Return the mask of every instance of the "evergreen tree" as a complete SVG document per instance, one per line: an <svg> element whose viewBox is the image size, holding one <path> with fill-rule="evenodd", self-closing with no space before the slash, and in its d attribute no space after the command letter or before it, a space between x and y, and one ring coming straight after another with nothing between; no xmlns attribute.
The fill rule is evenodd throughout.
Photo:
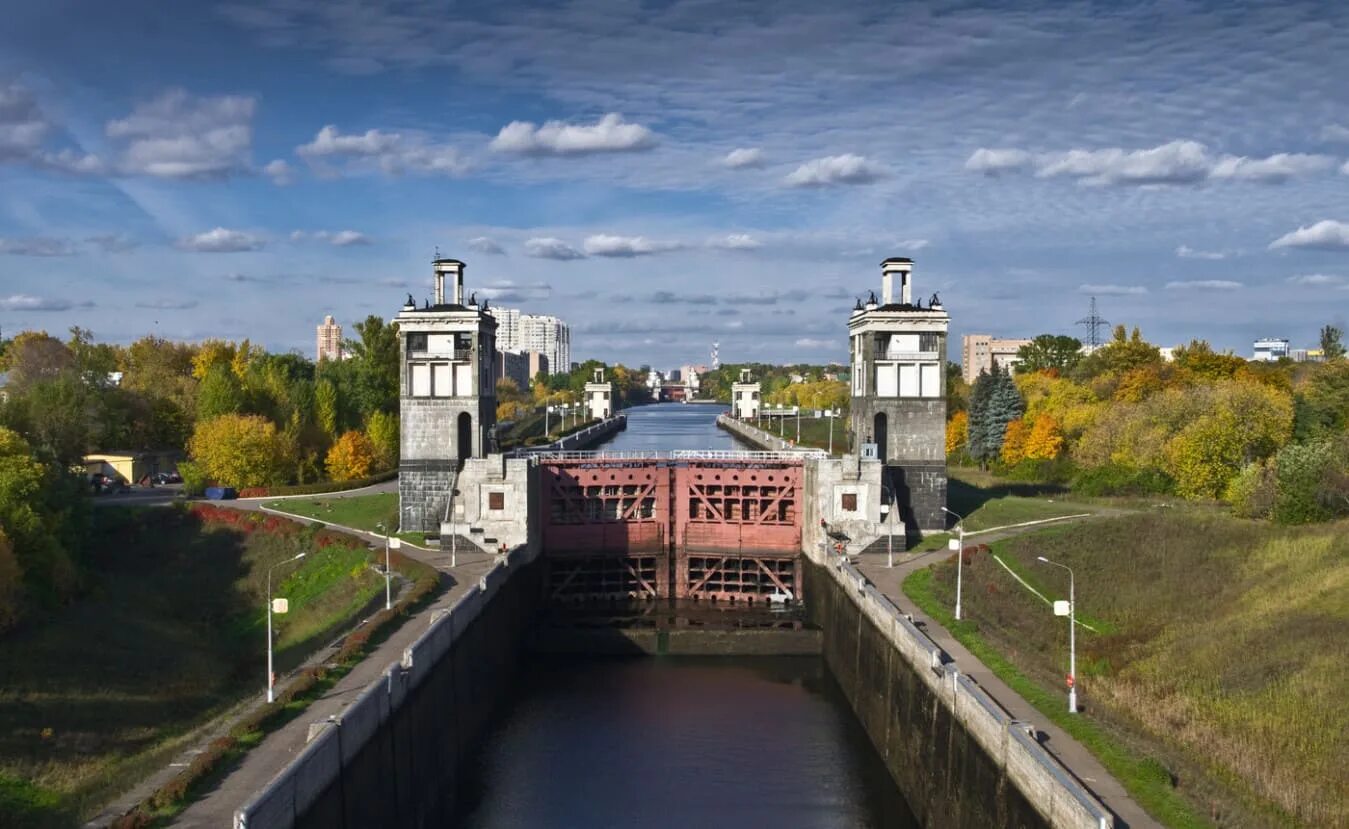
<svg viewBox="0 0 1349 829"><path fill-rule="evenodd" d="M990 451L986 444L985 417L993 388L997 381L996 377L999 371L995 363L991 372L981 372L971 389L968 400L968 410L967 443L969 455L983 466L987 458L998 453L996 448Z"/></svg>

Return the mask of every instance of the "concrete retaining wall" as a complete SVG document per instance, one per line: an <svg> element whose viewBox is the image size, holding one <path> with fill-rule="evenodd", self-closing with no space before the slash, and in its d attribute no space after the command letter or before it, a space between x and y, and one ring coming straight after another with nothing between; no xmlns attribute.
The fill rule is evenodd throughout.
<svg viewBox="0 0 1349 829"><path fill-rule="evenodd" d="M606 440L614 434L626 428L626 416L620 413L584 429L563 437L546 447L547 450L586 450Z"/></svg>
<svg viewBox="0 0 1349 829"><path fill-rule="evenodd" d="M1103 829L1113 826L1113 816L1034 740L1025 724L1013 720L984 691L961 674L940 649L849 563L815 552L804 573L812 620L824 629L824 655L830 669L920 822L926 827L1053 827L1057 829Z"/></svg>
<svg viewBox="0 0 1349 829"><path fill-rule="evenodd" d="M449 825L453 820L460 769L465 767L496 704L513 682L519 653L537 607L542 565L535 556L520 548L502 565L495 567L449 609L438 613L423 634L333 721L315 726L303 751L259 793L235 813L234 829L353 829Z"/></svg>
<svg viewBox="0 0 1349 829"><path fill-rule="evenodd" d="M756 427L746 422L738 420L724 413L719 415L716 422L719 427L733 434L738 438L760 449L771 451L790 450L796 448L793 442L779 437Z"/></svg>

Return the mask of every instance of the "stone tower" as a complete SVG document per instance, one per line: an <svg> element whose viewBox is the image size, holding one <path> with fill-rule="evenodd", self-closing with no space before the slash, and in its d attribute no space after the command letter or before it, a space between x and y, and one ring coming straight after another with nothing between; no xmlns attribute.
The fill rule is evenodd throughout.
<svg viewBox="0 0 1349 829"><path fill-rule="evenodd" d="M749 369L741 369L739 381L732 384L732 412L735 417L745 420L755 419L759 416L761 387L759 382L753 381Z"/></svg>
<svg viewBox="0 0 1349 829"><path fill-rule="evenodd" d="M595 368L592 381L585 384L584 391L588 415L592 419L604 419L613 415L612 384L606 381L603 368Z"/></svg>
<svg viewBox="0 0 1349 829"><path fill-rule="evenodd" d="M403 531L438 532L447 512L452 489L464 459L481 458L494 449L496 409L495 343L496 319L472 298L464 298L464 263L453 259L434 260L435 300L418 309L410 296L395 320L399 328L401 366L400 389L400 518ZM445 296L446 280L450 281L451 295Z"/></svg>
<svg viewBox="0 0 1349 829"><path fill-rule="evenodd" d="M935 293L926 309L912 298L912 260L905 258L888 258L882 264L882 289L879 301L874 294L854 309L848 323L851 352L851 428L859 446L875 443L878 457L886 465L886 475L908 535L944 530L947 481L945 454L946 386L945 374L949 318Z"/></svg>

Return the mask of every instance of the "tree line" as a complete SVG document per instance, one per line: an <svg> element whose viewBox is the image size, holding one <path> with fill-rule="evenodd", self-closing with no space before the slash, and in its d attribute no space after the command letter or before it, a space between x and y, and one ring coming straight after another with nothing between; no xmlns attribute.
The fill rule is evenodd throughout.
<svg viewBox="0 0 1349 829"><path fill-rule="evenodd" d="M1118 326L1108 344L1084 356L1076 339L1043 335L1024 348L1012 374L995 366L968 388L956 378L951 379L946 444L949 462L977 465L1016 479L1062 483L1086 494L1173 494L1187 499L1225 501L1237 515L1300 524L1349 515L1349 367L1337 328L1322 329L1323 362L1256 362L1215 351L1202 339L1175 349L1170 362L1138 331Z"/></svg>

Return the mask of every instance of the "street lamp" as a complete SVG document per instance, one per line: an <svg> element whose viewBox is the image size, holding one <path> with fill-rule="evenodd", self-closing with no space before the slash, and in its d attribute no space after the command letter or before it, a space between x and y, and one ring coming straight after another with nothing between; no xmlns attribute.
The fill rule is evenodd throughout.
<svg viewBox="0 0 1349 829"><path fill-rule="evenodd" d="M267 703L274 702L273 642L272 629L272 603L271 588L272 572L276 567L299 560L305 557L306 553L302 552L291 558L273 565L268 569L266 590L267 594Z"/></svg>
<svg viewBox="0 0 1349 829"><path fill-rule="evenodd" d="M1066 614L1069 618L1070 646L1070 665L1068 677L1068 713L1077 713L1075 669L1075 581L1072 569L1066 565L1052 561L1043 556L1037 556L1037 560L1045 564L1058 567L1068 571L1070 579L1070 595ZM1064 615L1060 611L1059 603L1056 603L1055 609L1056 615Z"/></svg>
<svg viewBox="0 0 1349 829"><path fill-rule="evenodd" d="M380 531L384 538L385 564L386 590L386 610L390 610L392 606L391 597L391 582L390 551L389 537L384 523L378 523L374 526Z"/></svg>
<svg viewBox="0 0 1349 829"><path fill-rule="evenodd" d="M891 503L883 501L880 507L880 511L887 524L887 567L892 569L894 565L893 558L893 533L892 512Z"/></svg>
<svg viewBox="0 0 1349 829"><path fill-rule="evenodd" d="M795 408L796 422L796 443L800 444L800 407L798 404Z"/></svg>
<svg viewBox="0 0 1349 829"><path fill-rule="evenodd" d="M961 608L962 580L963 570L963 552L964 548L963 539L963 517L942 506L943 511L955 517L958 522L956 528L959 536L955 546L958 551L957 564L957 586L954 618L958 621L962 619Z"/></svg>

